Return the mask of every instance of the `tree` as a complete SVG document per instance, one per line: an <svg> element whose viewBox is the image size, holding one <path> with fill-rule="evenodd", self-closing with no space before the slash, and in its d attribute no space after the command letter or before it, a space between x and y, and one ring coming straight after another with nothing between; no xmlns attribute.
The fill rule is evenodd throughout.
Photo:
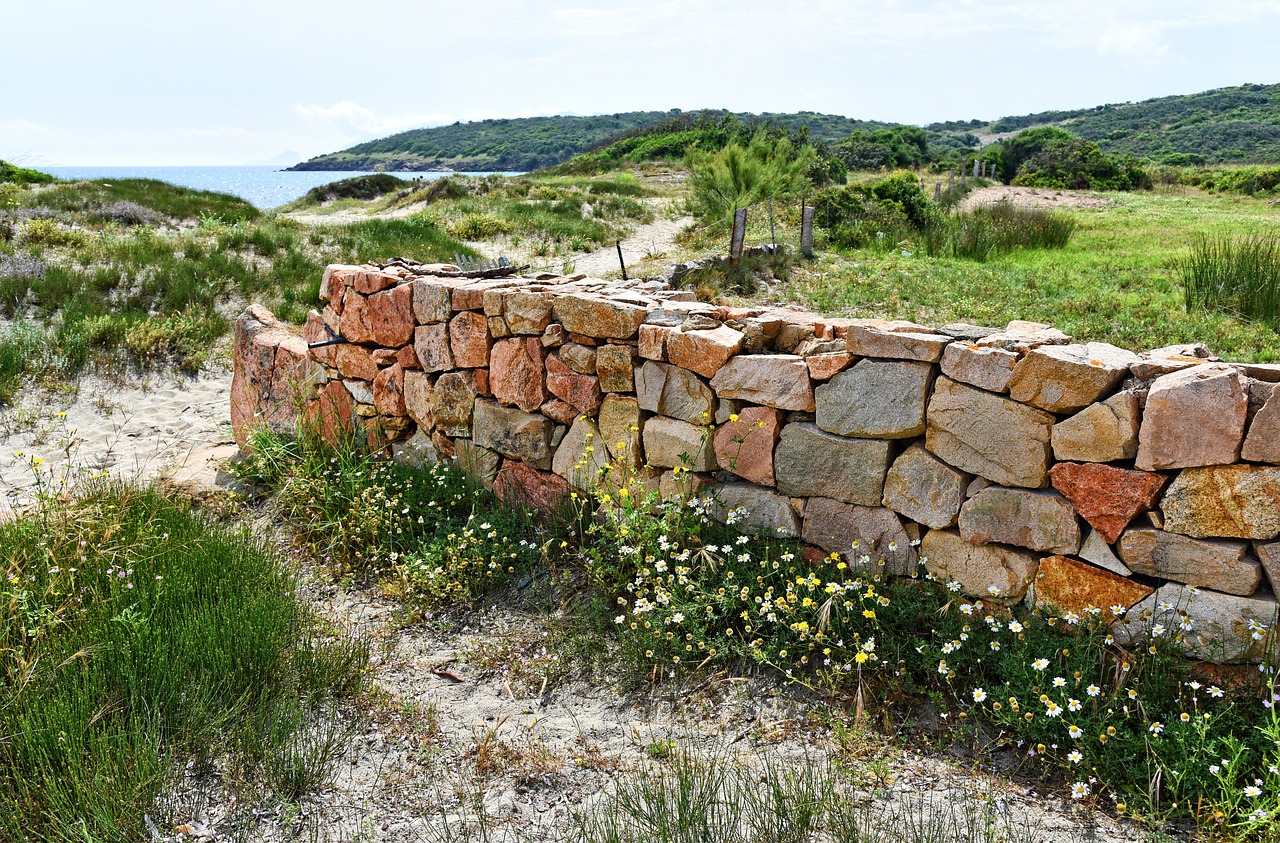
<svg viewBox="0 0 1280 843"><path fill-rule="evenodd" d="M769 198L786 199L803 191L809 184L808 177L816 155L812 147L797 147L788 136L770 137L765 131L757 131L745 147L733 140L715 153L692 148L685 157L689 168L690 212L703 221L729 220L737 209L751 205Z"/></svg>

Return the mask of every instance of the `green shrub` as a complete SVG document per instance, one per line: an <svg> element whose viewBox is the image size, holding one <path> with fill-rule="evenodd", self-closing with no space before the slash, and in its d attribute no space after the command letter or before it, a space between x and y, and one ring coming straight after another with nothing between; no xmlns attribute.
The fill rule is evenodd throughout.
<svg viewBox="0 0 1280 843"><path fill-rule="evenodd" d="M1067 189L1110 190L1133 190L1149 185L1145 167L1132 160L1126 161L1104 154L1095 142L1073 138L1047 144L1021 162L1011 183L1015 185Z"/></svg>
<svg viewBox="0 0 1280 843"><path fill-rule="evenodd" d="M512 227L504 220L493 214L487 213L472 213L461 218L448 221L445 225L445 230L450 236L463 240L484 240L502 234L510 233Z"/></svg>
<svg viewBox="0 0 1280 843"><path fill-rule="evenodd" d="M337 181L310 189L303 198L303 204L319 204L329 201L344 199L371 200L410 186L405 180L387 173L375 173Z"/></svg>
<svg viewBox="0 0 1280 843"><path fill-rule="evenodd" d="M1247 236L1202 236L1193 246L1189 254L1178 263L1178 270L1184 287L1186 307L1190 310L1197 307L1224 312L1273 326L1280 326L1280 235L1274 234Z"/></svg>
<svg viewBox="0 0 1280 843"><path fill-rule="evenodd" d="M55 177L49 174L32 169L20 167L0 159L0 183L12 183L20 185L41 184L50 184L56 181Z"/></svg>
<svg viewBox="0 0 1280 843"><path fill-rule="evenodd" d="M29 246L36 245L54 247L77 247L85 244L86 236L83 232L61 226L54 218L32 218L23 223L18 232L18 241Z"/></svg>

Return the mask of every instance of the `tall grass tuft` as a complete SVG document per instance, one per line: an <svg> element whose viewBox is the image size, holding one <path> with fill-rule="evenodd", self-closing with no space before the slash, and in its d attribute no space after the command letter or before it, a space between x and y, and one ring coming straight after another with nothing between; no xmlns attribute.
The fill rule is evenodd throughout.
<svg viewBox="0 0 1280 843"><path fill-rule="evenodd" d="M1193 245L1189 254L1179 261L1177 266L1183 282L1187 311L1197 307L1227 313L1275 327L1280 325L1280 233L1250 236L1208 235L1200 237Z"/></svg>
<svg viewBox="0 0 1280 843"><path fill-rule="evenodd" d="M1039 209L1021 207L1002 201L956 214L937 222L922 234L921 245L928 254L982 261L1021 249L1061 249L1069 243L1077 227L1077 220L1065 214Z"/></svg>
<svg viewBox="0 0 1280 843"><path fill-rule="evenodd" d="M194 761L197 769L226 771L236 782L257 781L287 800L322 783L331 775L345 739L335 708L363 687L368 646L324 625L295 599L292 571L247 533L228 531L154 490L105 483L89 487L70 500L52 497L37 511L0 526L0 839L46 841L146 839L144 815L156 812L157 799L173 775Z"/></svg>

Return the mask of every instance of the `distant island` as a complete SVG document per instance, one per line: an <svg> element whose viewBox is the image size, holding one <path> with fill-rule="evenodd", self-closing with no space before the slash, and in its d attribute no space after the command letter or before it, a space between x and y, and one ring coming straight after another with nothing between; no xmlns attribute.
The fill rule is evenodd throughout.
<svg viewBox="0 0 1280 843"><path fill-rule="evenodd" d="M793 130L806 129L813 139L834 143L853 134L901 125L811 112L749 114L715 110L688 113L677 109L587 116L561 116L486 120L408 131L315 157L287 169L298 171L527 171L556 165L586 151L603 146L616 137L685 115L734 116L750 124L770 123ZM1280 162L1280 84L1248 84L1187 95L1166 96L1135 103L1106 104L1083 109L1041 112L992 120L957 120L931 123L925 129L936 138L982 142L1035 126L1058 125L1087 140L1094 141L1106 152L1177 165Z"/></svg>

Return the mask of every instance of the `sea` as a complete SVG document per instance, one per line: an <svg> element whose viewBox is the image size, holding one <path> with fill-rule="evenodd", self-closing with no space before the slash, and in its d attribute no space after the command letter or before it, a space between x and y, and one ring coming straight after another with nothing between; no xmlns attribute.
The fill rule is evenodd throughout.
<svg viewBox="0 0 1280 843"><path fill-rule="evenodd" d="M367 175L369 171L285 171L273 166L154 166L130 167L55 166L39 168L59 178L68 180L141 178L156 179L182 186L237 195L260 209L274 208L300 198L311 188L356 176ZM416 180L433 180L453 174L448 172L431 171L427 172L398 172L390 174L409 182ZM489 172L458 173L479 176L494 174ZM506 176L520 173L501 173Z"/></svg>

